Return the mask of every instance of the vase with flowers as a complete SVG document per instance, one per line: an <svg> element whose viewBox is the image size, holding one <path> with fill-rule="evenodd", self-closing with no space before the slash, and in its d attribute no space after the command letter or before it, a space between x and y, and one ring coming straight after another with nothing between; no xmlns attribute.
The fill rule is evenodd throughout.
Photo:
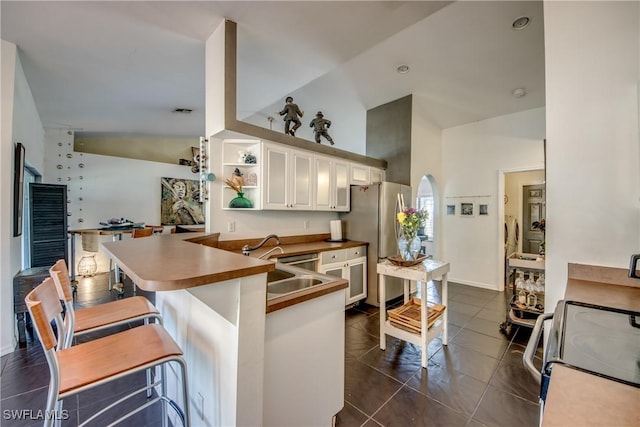
<svg viewBox="0 0 640 427"><path fill-rule="evenodd" d="M397 239L400 255L404 260L409 261L416 260L420 252L421 246L421 242L417 235L419 229L424 227L424 223L428 216L428 212L411 208L407 208L397 213L396 218L400 227L398 233Z"/></svg>
<svg viewBox="0 0 640 427"><path fill-rule="evenodd" d="M231 208L253 208L253 204L250 199L245 198L242 189L244 182L242 175L236 167L236 170L231 178L225 178L225 182L228 187L237 192L237 196L230 201L228 207Z"/></svg>

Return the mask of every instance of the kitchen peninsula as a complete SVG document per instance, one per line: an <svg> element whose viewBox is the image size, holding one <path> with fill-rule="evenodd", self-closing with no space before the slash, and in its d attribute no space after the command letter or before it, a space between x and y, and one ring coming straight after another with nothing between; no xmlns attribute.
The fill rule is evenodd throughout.
<svg viewBox="0 0 640 427"><path fill-rule="evenodd" d="M162 314L165 327L184 351L188 369L191 408L195 425L281 425L294 414L298 423L331 425L331 419L343 406L344 380L344 304L346 281L334 278L319 289L317 297L307 298L267 314L267 273L275 269L274 263L190 242L196 235L185 236L175 234L104 243L105 250L139 288L156 292L156 305ZM169 371L169 393L179 399L177 381ZM293 369L295 382L287 379L287 368ZM296 377L297 373L314 376L308 381ZM282 405L286 402L292 411L282 412Z"/></svg>

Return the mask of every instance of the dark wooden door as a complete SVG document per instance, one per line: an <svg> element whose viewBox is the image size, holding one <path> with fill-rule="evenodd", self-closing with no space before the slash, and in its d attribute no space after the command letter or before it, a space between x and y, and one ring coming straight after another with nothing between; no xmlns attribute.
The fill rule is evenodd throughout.
<svg viewBox="0 0 640 427"><path fill-rule="evenodd" d="M46 267L51 266L59 259L67 259L67 185L32 183L29 185L30 207L30 222L29 226L31 267Z"/></svg>
<svg viewBox="0 0 640 427"><path fill-rule="evenodd" d="M538 254L540 249L540 245L543 241L544 235L540 230L536 229L532 226L533 222L540 221L546 217L545 197L546 193L544 183L537 185L533 185L523 186L523 226L523 252L528 253Z"/></svg>

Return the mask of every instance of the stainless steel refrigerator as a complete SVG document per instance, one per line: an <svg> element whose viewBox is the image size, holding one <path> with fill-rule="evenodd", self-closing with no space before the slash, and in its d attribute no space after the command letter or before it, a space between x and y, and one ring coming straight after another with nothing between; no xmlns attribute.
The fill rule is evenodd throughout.
<svg viewBox="0 0 640 427"><path fill-rule="evenodd" d="M376 270L376 266L379 261L397 253L397 229L396 214L399 210L398 203L398 194L402 195L406 207L413 206L410 186L388 182L381 183L362 186L351 186L351 211L341 215L345 229L345 235L346 239L369 242L368 251L367 295L366 302L372 305L379 306L378 287L378 276ZM401 279L387 277L386 282L386 290L387 300L395 298L403 294L403 289Z"/></svg>

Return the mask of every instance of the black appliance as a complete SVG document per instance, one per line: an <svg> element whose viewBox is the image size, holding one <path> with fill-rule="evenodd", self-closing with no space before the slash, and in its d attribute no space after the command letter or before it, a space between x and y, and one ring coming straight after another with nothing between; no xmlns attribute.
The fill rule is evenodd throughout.
<svg viewBox="0 0 640 427"><path fill-rule="evenodd" d="M540 394L541 404L545 401L549 384L552 379L553 364L559 363L584 372L627 384L636 387L640 387L640 312L618 309L579 302L562 300L558 304L554 313L548 313L540 316L536 322L523 357L525 366L541 384ZM533 359L542 331L544 321L553 319L541 372L537 370L533 363Z"/></svg>

